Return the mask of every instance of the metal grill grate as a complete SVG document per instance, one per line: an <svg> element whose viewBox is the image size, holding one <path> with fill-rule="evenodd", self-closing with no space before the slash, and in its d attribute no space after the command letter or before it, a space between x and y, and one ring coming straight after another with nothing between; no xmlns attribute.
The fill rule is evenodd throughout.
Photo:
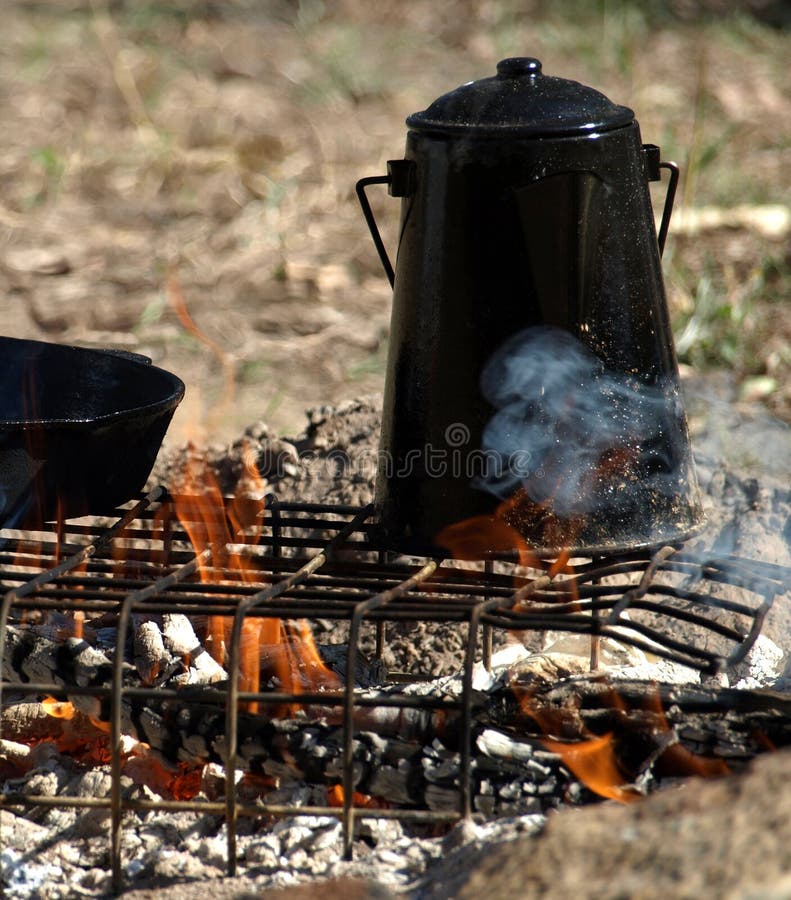
<svg viewBox="0 0 791 900"><path fill-rule="evenodd" d="M446 822L470 815L471 728L475 714L471 679L476 658L490 664L493 634L503 631L565 631L591 635L594 650L598 639L611 637L687 666L714 673L742 659L749 650L775 597L791 587L791 572L779 566L670 546L615 557L573 561L560 569L528 570L503 557L461 566L444 560L396 557L372 540L372 509L268 500L255 544L241 534L233 549L248 559L255 578L244 582L223 567L228 545L194 553L167 491L157 488L110 521L84 520L61 524L51 532L31 533L0 531L0 583L5 591L0 609L0 660L4 679L0 686L0 711L4 696L88 694L109 705L112 791L108 799L0 795L0 807L65 806L110 808L113 884L121 888L121 821L125 810L189 810L226 816L228 874L234 874L238 817L325 815L342 817L346 852L350 856L356 821L366 817L391 818L428 823ZM346 672L357 672L361 628L373 627L379 657L386 646L388 623L403 621L454 623L468 630L459 699L399 693L365 697L347 677L344 691L294 694L271 689L245 693L234 676L228 683L200 691L200 700L224 709L227 759L236 759L240 705L248 701L337 707L344 724L343 769L343 807L247 805L237 800L233 764L226 767L225 802L128 800L121 795L122 704L131 698L190 700L196 692L128 684L124 653L115 652L110 683L97 686L32 683L13 678L7 644L9 625L22 629L50 615L78 613L116 622L116 647L125 647L133 615L181 612L190 617L225 616L233 621L226 670L239 673L242 625L247 618L334 619L349 623ZM422 809L366 809L355 805L352 741L356 711L368 705L448 710L461 718L461 762L457 809L451 813ZM218 577L205 584L197 577L199 566L209 567Z"/></svg>

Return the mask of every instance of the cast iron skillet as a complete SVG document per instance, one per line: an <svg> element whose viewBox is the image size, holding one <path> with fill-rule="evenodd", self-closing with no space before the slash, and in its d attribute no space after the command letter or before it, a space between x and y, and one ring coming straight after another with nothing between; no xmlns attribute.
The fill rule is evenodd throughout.
<svg viewBox="0 0 791 900"><path fill-rule="evenodd" d="M108 511L138 493L147 479L172 416L184 393L184 383L174 375L151 365L145 357L0 336L0 526L30 528L57 516L68 517Z"/></svg>

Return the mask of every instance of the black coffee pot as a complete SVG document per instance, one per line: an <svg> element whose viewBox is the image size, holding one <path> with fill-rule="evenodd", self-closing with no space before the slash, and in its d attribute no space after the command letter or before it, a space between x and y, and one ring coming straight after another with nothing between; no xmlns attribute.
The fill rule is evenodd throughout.
<svg viewBox="0 0 791 900"><path fill-rule="evenodd" d="M679 385L660 262L679 171L673 163L660 162L659 147L643 144L633 112L578 82L544 75L536 58L511 58L498 63L496 76L465 84L409 117L405 159L388 162L388 175L361 179L356 190L394 294L376 497L383 541L403 550L463 552L457 543L474 546L473 556L504 550L503 541L549 554L564 548L593 555L676 540L693 533L702 516ZM400 236L394 271L364 193L371 184L387 184L390 195L402 198ZM665 168L671 173L662 222L657 237L648 186Z"/></svg>

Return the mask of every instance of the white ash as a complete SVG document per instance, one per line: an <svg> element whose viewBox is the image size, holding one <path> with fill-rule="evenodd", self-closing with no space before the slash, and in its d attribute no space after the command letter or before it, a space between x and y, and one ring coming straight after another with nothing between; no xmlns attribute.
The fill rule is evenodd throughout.
<svg viewBox="0 0 791 900"><path fill-rule="evenodd" d="M565 634L560 636L548 634L542 654L531 653L521 644L509 644L494 653L489 671L479 661L473 669L473 689L488 692L519 663L546 655L553 660L573 664L581 674L589 667L591 638L585 635ZM679 684L701 683L700 671L663 658L650 655L637 648L609 639L602 639L599 644L600 657L609 677ZM760 634L743 661L729 669L719 683L744 689L774 688L782 691L788 679L782 678L786 653L767 637ZM455 679L443 679L444 687L449 690L457 683Z"/></svg>
<svg viewBox="0 0 791 900"><path fill-rule="evenodd" d="M786 655L783 650L768 637L764 635L759 635L744 661L736 666L729 673L732 685L741 689L756 689L766 687L779 687L778 681L783 673L783 667Z"/></svg>
<svg viewBox="0 0 791 900"><path fill-rule="evenodd" d="M361 823L353 861L344 861L340 820L333 817L297 816L278 820L271 829L263 833L240 834L237 839L238 872L258 891L328 878L355 877L384 885L399 893L418 888L434 865L451 871L461 857L495 844L537 831L544 822L544 816L529 815L495 821L480 827L467 822L455 826L445 837L421 838L408 835L396 820L367 820ZM4 813L0 826L4 849L0 855L0 872L7 897L59 900L76 896L110 897L110 880L106 870L108 837L81 837L69 832L53 836L52 830L11 813ZM227 830L217 817L178 813L150 813L132 828L127 820L122 836L123 870L128 888L174 879L213 879L225 876Z"/></svg>
<svg viewBox="0 0 791 900"><path fill-rule="evenodd" d="M0 852L0 877L2 877L4 888L4 895L10 897L24 897L45 896L46 886L54 881L59 881L64 877L64 870L59 866L52 863L37 863L27 860L24 855L11 848L7 848Z"/></svg>

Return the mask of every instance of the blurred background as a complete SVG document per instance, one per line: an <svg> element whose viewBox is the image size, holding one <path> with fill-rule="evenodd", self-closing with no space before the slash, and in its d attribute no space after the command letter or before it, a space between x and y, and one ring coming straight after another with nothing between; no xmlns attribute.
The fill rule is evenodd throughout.
<svg viewBox="0 0 791 900"><path fill-rule="evenodd" d="M791 3L786 0L619 0L381 0L215 0L4 0L0 72L0 307L5 335L138 351L183 378L189 393L171 428L170 440L228 441L259 418L286 435L303 429L305 408L382 390L391 294L353 194L358 177L385 173L386 160L403 155L406 116L463 82L493 74L499 58L516 55L538 56L548 74L581 80L636 111L644 141L658 144L683 169L680 190L663 265L684 377L734 404L791 421L791 247ZM383 190L371 192L387 245L394 249L399 207ZM654 185L657 212L665 189Z"/></svg>

